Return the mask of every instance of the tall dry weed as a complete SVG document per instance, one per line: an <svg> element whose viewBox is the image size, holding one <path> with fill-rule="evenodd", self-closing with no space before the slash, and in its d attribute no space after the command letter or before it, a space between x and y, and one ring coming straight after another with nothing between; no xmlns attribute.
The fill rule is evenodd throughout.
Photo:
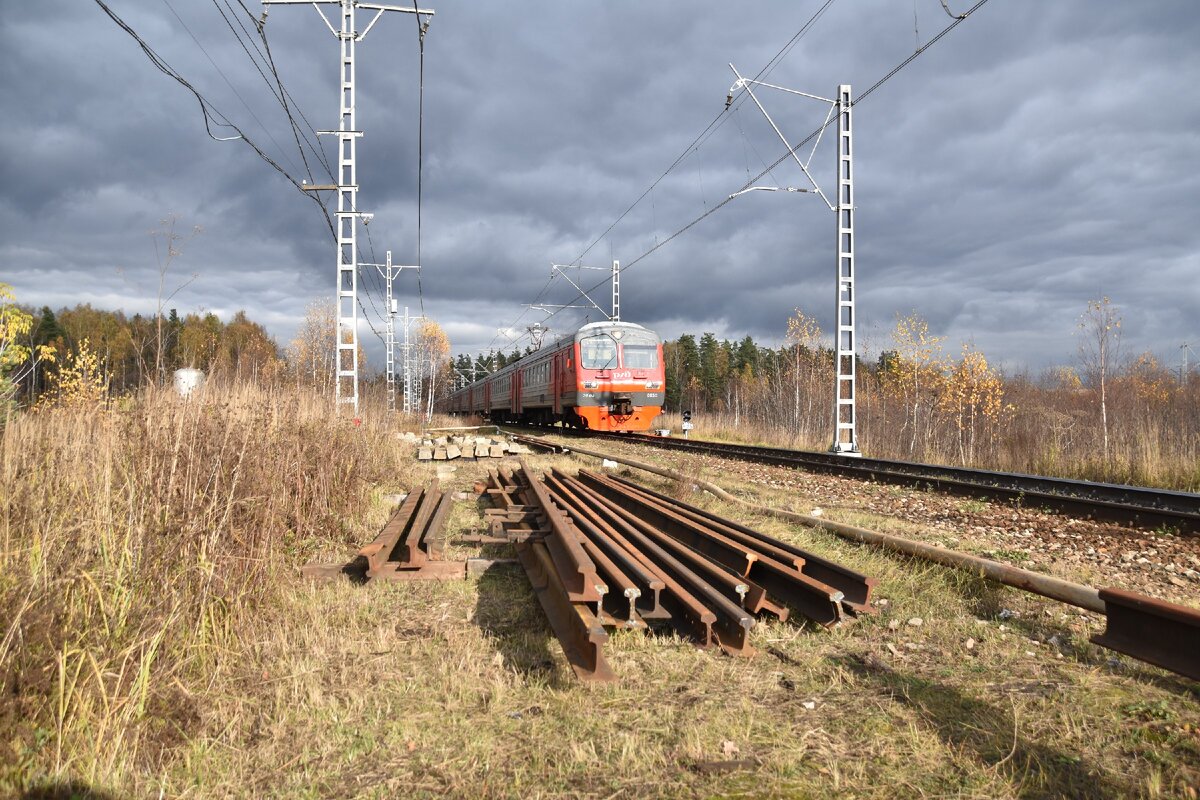
<svg viewBox="0 0 1200 800"><path fill-rule="evenodd" d="M168 392L148 390L107 410L91 407L53 409L24 415L0 432L0 698L0 795L49 781L76 781L115 787L127 786L130 774L156 771L175 746L215 723L195 699L211 676L253 641L255 627L270 624L273 590L319 544L361 540L363 512L375 483L403 484L407 466L391 442L386 415L364 412L361 425L332 414L329 401L309 393L244 386L214 387L187 402Z"/></svg>

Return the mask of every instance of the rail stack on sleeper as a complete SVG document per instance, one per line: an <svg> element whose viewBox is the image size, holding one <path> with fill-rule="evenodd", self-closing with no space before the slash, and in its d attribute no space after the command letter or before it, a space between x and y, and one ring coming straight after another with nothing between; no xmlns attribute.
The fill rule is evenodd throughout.
<svg viewBox="0 0 1200 800"><path fill-rule="evenodd" d="M575 673L583 680L611 680L616 677L601 651L611 628L646 630L652 625L667 624L702 647L718 647L729 654L752 655L747 636L757 617L768 614L785 621L793 610L823 626L836 625L847 616L873 612L870 596L875 580L744 526L623 479L584 470L573 476L555 469L536 477L523 461L519 471L494 471L475 489L488 494L494 507L487 512L494 533L503 532L511 541Z"/></svg>

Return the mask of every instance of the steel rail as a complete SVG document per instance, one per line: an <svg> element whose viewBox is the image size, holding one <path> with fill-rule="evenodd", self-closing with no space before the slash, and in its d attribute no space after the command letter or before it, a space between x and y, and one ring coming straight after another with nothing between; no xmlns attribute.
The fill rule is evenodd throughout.
<svg viewBox="0 0 1200 800"><path fill-rule="evenodd" d="M1092 642L1195 680L1200 680L1200 610L1115 588L1095 588L966 553L826 519L756 504L730 494L720 487L702 479L688 478L675 471L613 454L576 447L568 448L535 438L514 437L536 447L612 460L654 474L678 480L688 480L722 499L768 515L827 531L845 539L933 562L1106 616L1106 631L1091 638Z"/></svg>
<svg viewBox="0 0 1200 800"><path fill-rule="evenodd" d="M581 469L579 478L642 523L649 534L657 537L662 545L670 546L663 539L671 539L679 547L696 552L744 578L747 586L764 589L770 601L781 601L801 612L804 616L823 626L833 626L843 619L842 607L843 593L804 575L799 565L777 561L768 553L760 552L742 542L731 539L711 527L690 522L670 509L593 473ZM771 609L776 616L782 616L777 610Z"/></svg>
<svg viewBox="0 0 1200 800"><path fill-rule="evenodd" d="M1022 504L1096 519L1148 528L1168 527L1187 533L1200 533L1200 494L1143 487L956 467L758 446L698 441L646 435L552 429L553 434L606 439L686 452L713 455L759 463L778 465L866 480L935 489L952 494L1015 501Z"/></svg>

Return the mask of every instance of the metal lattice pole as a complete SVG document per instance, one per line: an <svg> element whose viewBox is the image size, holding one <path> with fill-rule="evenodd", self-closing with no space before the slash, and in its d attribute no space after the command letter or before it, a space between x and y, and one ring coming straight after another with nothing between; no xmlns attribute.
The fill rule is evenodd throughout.
<svg viewBox="0 0 1200 800"><path fill-rule="evenodd" d="M355 87L355 44L362 40L386 10L432 16L432 10L391 6L357 0L262 0L263 5L311 5L316 9L331 32L338 38L340 47L339 76L339 126L337 131L317 131L321 135L331 135L337 138L337 168L336 183L330 186L305 186L306 191L332 190L337 192L336 233L336 258L335 403L351 405L356 414L359 408L358 263L357 229L359 219L366 217L357 208L356 142L363 134L356 126ZM355 12L360 7L375 11L375 15L360 33L356 27ZM340 5L340 26L336 29L322 9L323 5Z"/></svg>
<svg viewBox="0 0 1200 800"><path fill-rule="evenodd" d="M856 433L856 353L853 165L851 85L839 85L837 97L838 128L836 161L837 175L837 295L836 299L837 339L836 348L837 370L834 404L834 437L831 450L838 453L859 454Z"/></svg>
<svg viewBox="0 0 1200 800"><path fill-rule="evenodd" d="M389 412L394 412L396 408L395 351L395 325L396 301L393 297L393 280L391 251L389 250L386 257L385 295L386 323L386 380L387 408Z"/></svg>
<svg viewBox="0 0 1200 800"><path fill-rule="evenodd" d="M612 266L612 308L611 321L620 321L620 261L614 260Z"/></svg>
<svg viewBox="0 0 1200 800"><path fill-rule="evenodd" d="M384 338L386 357L386 367L385 371L387 392L387 407L389 411L396 411L396 361L395 354L396 344L395 321L398 303L394 296L394 281L404 269L420 269L419 265L397 265L392 262L392 255L390 249L386 254L386 264L360 264L361 267L376 267L385 283L385 333Z"/></svg>
<svg viewBox="0 0 1200 800"><path fill-rule="evenodd" d="M335 399L338 404L347 403L358 413L358 373L357 222L356 142L362 133L356 129L355 98L355 3L351 0L343 0L339 36L341 52L339 79L341 87L339 125L337 136L338 147L337 204L337 294Z"/></svg>
<svg viewBox="0 0 1200 800"><path fill-rule="evenodd" d="M790 150L789 154L808 180L812 188L750 186L730 195L729 199L755 191L815 193L835 215L837 240L835 324L834 328L836 368L834 392L832 453L859 456L856 430L856 360L853 159L851 118L852 112L851 85L839 85L836 100L743 77L730 65L737 79L726 97L726 109L732 105L735 92L744 89L780 139ZM760 86L825 103L829 106L825 123L818 130L807 160L801 158L771 117L755 93L753 86ZM833 200L823 192L810 171L809 166L824 133L837 113L836 178Z"/></svg>
<svg viewBox="0 0 1200 800"><path fill-rule="evenodd" d="M410 331L411 319L409 315L409 307L404 308L404 337L402 349L403 371L403 412L410 415L413 411Z"/></svg>

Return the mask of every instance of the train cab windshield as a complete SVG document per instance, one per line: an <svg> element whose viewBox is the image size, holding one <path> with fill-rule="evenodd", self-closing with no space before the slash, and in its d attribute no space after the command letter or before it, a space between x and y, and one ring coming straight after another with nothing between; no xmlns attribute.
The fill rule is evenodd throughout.
<svg viewBox="0 0 1200 800"><path fill-rule="evenodd" d="M624 344L622 357L623 367L629 369L654 369L658 367L657 350L657 345L630 344Z"/></svg>
<svg viewBox="0 0 1200 800"><path fill-rule="evenodd" d="M590 370L602 370L619 367L625 369L650 370L658 368L658 345L654 336L634 331L618 331L616 336L608 332L602 332L585 338L580 341L580 358L582 368Z"/></svg>
<svg viewBox="0 0 1200 800"><path fill-rule="evenodd" d="M584 369L594 369L599 370L612 368L617 366L617 349L616 342L608 334L600 334L583 340L580 344L580 350L581 364Z"/></svg>

